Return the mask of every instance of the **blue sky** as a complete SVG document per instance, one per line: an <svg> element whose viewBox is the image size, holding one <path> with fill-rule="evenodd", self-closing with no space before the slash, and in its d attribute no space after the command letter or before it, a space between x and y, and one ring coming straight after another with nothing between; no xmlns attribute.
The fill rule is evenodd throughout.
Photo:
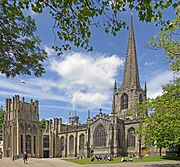
<svg viewBox="0 0 180 167"><path fill-rule="evenodd" d="M52 31L53 21L47 11L42 15L38 15L30 11L27 12L36 20L37 28L37 34L42 41L42 46L47 51L49 56L44 65L46 69L46 74L39 78L32 76L18 76L14 78L7 78L1 74L0 77L0 105L5 107L5 98L11 98L16 94L18 94L25 97L25 101L29 102L31 98L39 100L39 104L40 118L44 118L47 119L57 117L62 117L64 122L67 121L69 113L76 110L80 117L81 122L85 122L87 117L87 111L91 109L91 116L95 116L101 107L106 114L111 112L113 85L115 79L116 79L119 87L123 78L124 62L126 54L129 30L121 30L116 37L104 33L102 29L98 29L92 28L92 35L91 44L94 48L94 52L88 53L82 49L74 48L70 51L66 52L62 56L58 57L51 47L54 41L54 36ZM161 86L173 78L173 74L169 70L169 66L165 55L159 50L154 50L147 48L146 43L153 35L158 33L159 29L153 26L153 23L145 23L139 22L138 17L133 13L134 30L135 34L138 61L141 86L144 87L144 82L147 81L148 93L148 97L155 97L162 93ZM130 12L122 13L122 19L125 19L129 24L130 18ZM165 16L172 16L172 11L166 11ZM22 84L20 80L24 80L26 84Z"/></svg>

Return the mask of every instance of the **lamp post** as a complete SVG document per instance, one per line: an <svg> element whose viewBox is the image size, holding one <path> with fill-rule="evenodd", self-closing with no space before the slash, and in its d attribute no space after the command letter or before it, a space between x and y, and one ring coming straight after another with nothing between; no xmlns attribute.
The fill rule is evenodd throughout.
<svg viewBox="0 0 180 167"><path fill-rule="evenodd" d="M141 158L141 134L139 134L139 143L138 141L139 145L139 158Z"/></svg>

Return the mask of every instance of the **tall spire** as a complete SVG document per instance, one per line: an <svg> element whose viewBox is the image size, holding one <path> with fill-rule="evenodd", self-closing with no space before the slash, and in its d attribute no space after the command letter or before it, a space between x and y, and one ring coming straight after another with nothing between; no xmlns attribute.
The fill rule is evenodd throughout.
<svg viewBox="0 0 180 167"><path fill-rule="evenodd" d="M124 72L124 76L122 84L123 89L124 88L126 87L131 88L136 88L140 87L139 78L138 66L136 52L136 48L134 32L133 25L133 19L131 15L131 20L129 34L128 46L127 50L125 66Z"/></svg>

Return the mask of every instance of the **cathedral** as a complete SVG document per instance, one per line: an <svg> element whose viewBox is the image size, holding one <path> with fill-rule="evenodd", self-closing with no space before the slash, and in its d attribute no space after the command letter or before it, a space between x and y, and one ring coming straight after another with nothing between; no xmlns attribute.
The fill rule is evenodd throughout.
<svg viewBox="0 0 180 167"><path fill-rule="evenodd" d="M26 102L23 97L21 102L18 94L12 99L6 99L6 107L4 127L3 131L4 143L4 156L21 156L25 151L32 157L77 157L77 156L90 157L93 155L111 155L115 156L126 155L130 153L138 154L143 152L141 136L134 136L133 134L136 128L139 126L140 120L138 116L138 111L134 108L136 101L142 102L146 100L147 96L147 89L145 84L143 89L140 85L135 40L132 17L129 32L129 37L126 57L123 80L121 86L117 87L115 80L114 89L111 113L109 115L105 114L100 110L99 114L92 118L91 117L90 111L88 111L88 116L86 124L79 123L79 117L76 115L69 117L69 123L65 124L62 122L62 118L55 118L54 121L50 120L46 120L46 125L44 129L40 129L39 124L38 101L31 100L30 104ZM133 114L126 114L127 112Z"/></svg>

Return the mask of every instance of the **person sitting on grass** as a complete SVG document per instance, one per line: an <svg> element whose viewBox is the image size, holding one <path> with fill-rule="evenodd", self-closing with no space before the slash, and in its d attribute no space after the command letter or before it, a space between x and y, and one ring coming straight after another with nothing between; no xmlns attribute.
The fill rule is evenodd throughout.
<svg viewBox="0 0 180 167"><path fill-rule="evenodd" d="M91 159L91 161L94 161L95 160L94 155Z"/></svg>
<svg viewBox="0 0 180 167"><path fill-rule="evenodd" d="M124 156L121 158L121 162L125 162L126 161Z"/></svg>
<svg viewBox="0 0 180 167"><path fill-rule="evenodd" d="M133 154L130 154L129 157L129 161L133 161Z"/></svg>

